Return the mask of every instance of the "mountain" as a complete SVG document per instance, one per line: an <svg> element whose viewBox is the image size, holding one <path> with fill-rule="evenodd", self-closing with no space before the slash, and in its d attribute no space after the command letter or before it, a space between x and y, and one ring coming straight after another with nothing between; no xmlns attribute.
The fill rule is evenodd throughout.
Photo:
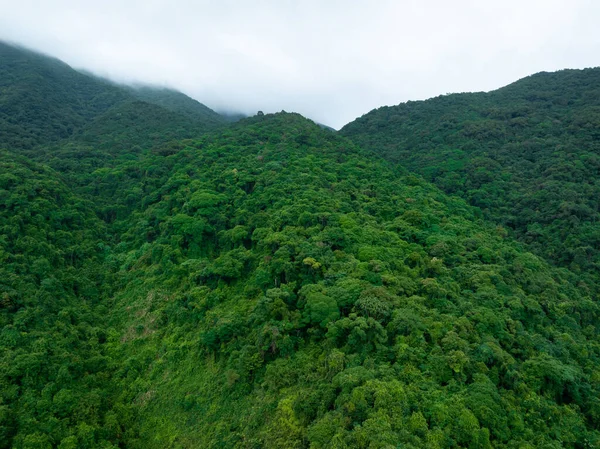
<svg viewBox="0 0 600 449"><path fill-rule="evenodd" d="M157 169L145 179L140 208L123 223L121 242L115 249L121 280L120 294L111 309L121 331L122 385L139 409L139 438L146 447L222 447L540 447L560 444L571 447L599 444L596 418L600 404L595 379L598 362L598 304L576 286L577 276L555 269L507 238L502 229L479 220L478 211L456 198L450 198L426 182L297 115L284 113L246 119L223 133L189 141L176 154L156 155L143 164ZM123 196L140 191L134 175L118 188Z"/></svg>
<svg viewBox="0 0 600 449"><path fill-rule="evenodd" d="M516 241L506 228L463 199L448 194L389 158L396 154L390 137L389 155L374 141L362 146L295 113L263 114L218 126L193 117L204 110L183 95L153 91L164 100L140 99L124 88L105 85L120 98L103 109L82 100L78 111L70 99L82 96L78 85L41 73L40 90L47 88L50 105L11 101L22 79L3 80L0 104L11 104L23 113L0 157L0 448L343 448L588 448L600 446L600 309L594 292L582 280L582 269L555 266L530 252L530 243ZM26 119L39 109L47 111L56 122L76 123L65 137ZM27 54L34 74L40 64L56 64L62 72L77 76L59 62ZM36 134L29 150L21 143ZM422 113L426 125L437 122Z"/></svg>
<svg viewBox="0 0 600 449"><path fill-rule="evenodd" d="M535 74L491 93L456 94L376 109L344 127L341 133L361 145L424 176L448 193L461 196L484 212L485 217L503 226L532 250L554 264L582 273L582 281L598 292L597 274L600 264L600 135L600 68Z"/></svg>
<svg viewBox="0 0 600 449"><path fill-rule="evenodd" d="M61 61L0 42L0 147L29 148L69 137L77 129L98 115L127 98L126 93L110 84L79 73Z"/></svg>
<svg viewBox="0 0 600 449"><path fill-rule="evenodd" d="M136 132L129 130L129 136L137 139L133 144L146 143L146 136L153 133L157 136L147 139L151 143L157 139L163 142L175 137L181 138L193 135L199 135L208 130L226 124L226 119L194 100L178 92L166 89L144 88L134 88L116 85L106 80L78 72L59 60L24 49L0 42L0 148L30 150L69 138L77 140L80 135L86 142L86 132L92 128L91 134L98 134L100 129L94 122L100 121L102 127L112 120L121 120L125 116L136 123ZM117 136L108 137L108 143L112 144ZM120 126L120 132L127 132L126 126ZM185 127L183 135L177 132ZM161 123L161 127L155 128L157 122ZM175 122L174 129L168 127ZM161 137L166 130L166 137Z"/></svg>
<svg viewBox="0 0 600 449"><path fill-rule="evenodd" d="M172 112L181 114L194 121L199 121L216 126L224 123L224 117L204 105L180 92L171 89L163 88L157 88L149 86L130 87L129 89L132 95L139 99L148 103L157 105Z"/></svg>
<svg viewBox="0 0 600 449"><path fill-rule="evenodd" d="M201 123L197 120L163 108L152 103L140 101L128 101L115 106L105 113L100 115L76 132L73 137L73 141L83 144L91 145L99 149L131 149L135 147L148 149L169 141L199 136L214 126L206 123Z"/></svg>

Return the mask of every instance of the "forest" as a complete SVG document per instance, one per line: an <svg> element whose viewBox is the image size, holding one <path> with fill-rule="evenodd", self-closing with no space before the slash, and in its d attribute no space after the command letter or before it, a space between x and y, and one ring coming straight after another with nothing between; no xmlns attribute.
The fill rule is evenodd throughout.
<svg viewBox="0 0 600 449"><path fill-rule="evenodd" d="M392 107L384 107L371 112L344 127L341 134L422 176L447 193L460 196L481 210L486 218L505 227L513 237L527 244L528 248L554 265L567 268L579 274L586 286L598 294L597 273L600 268L600 109L600 69L585 69L536 74L496 91L486 93L446 95L422 102L411 102Z"/></svg>
<svg viewBox="0 0 600 449"><path fill-rule="evenodd" d="M0 42L0 448L30 449L119 448L328 448L511 448L600 448L600 277L599 170L600 68L537 74L490 93L456 94L374 110L336 132L294 113L261 114L232 121L179 92L157 88L120 86L76 71L55 59Z"/></svg>

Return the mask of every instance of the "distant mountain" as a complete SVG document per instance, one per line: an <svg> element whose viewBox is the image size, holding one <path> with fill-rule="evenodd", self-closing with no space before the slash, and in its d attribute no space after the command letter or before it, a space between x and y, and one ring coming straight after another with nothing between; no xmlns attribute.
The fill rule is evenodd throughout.
<svg viewBox="0 0 600 449"><path fill-rule="evenodd" d="M249 116L246 114L234 112L227 112L221 111L220 113L227 121L231 123L236 122L245 118Z"/></svg>
<svg viewBox="0 0 600 449"><path fill-rule="evenodd" d="M120 149L138 147L152 148L157 145L168 141L198 136L224 122L211 120L204 121L192 116L178 113L149 102L132 100L120 103L104 113L97 116L73 135L73 140L79 142L96 146L100 149Z"/></svg>
<svg viewBox="0 0 600 449"><path fill-rule="evenodd" d="M335 129L327 125L321 123L317 123L321 128L329 131L336 131Z"/></svg>
<svg viewBox="0 0 600 449"><path fill-rule="evenodd" d="M224 123L226 118L204 105L180 92L170 89L144 86L142 87L132 87L128 88L129 92L137 98L148 103L158 105L169 111L181 114L191 120L201 122L207 125L211 125L216 126Z"/></svg>
<svg viewBox="0 0 600 449"><path fill-rule="evenodd" d="M590 273L600 271L600 115L600 68L535 74L491 93L456 94L376 109L344 127L341 133L361 145L422 175L449 193L461 196L482 209L486 217L504 226L536 252L555 264Z"/></svg>
<svg viewBox="0 0 600 449"><path fill-rule="evenodd" d="M75 136L83 136L93 120L108 121L111 114L123 114L123 107L129 111L126 115L131 123L135 122L138 133L145 127L153 127L155 123L163 121L160 129L154 129L154 134L163 131L175 121L181 122L186 129L196 128L195 136L226 123L225 119L205 106L179 92L164 89L120 87L109 81L78 72L59 60L25 49L0 42L0 147L16 150L29 150ZM176 130L182 127L178 124L166 133L167 138L184 137L190 134L178 135ZM144 102L158 107L153 108L144 106ZM183 117L174 121L174 114L178 114ZM159 114L164 114L165 120L158 119ZM135 106L139 107L137 111L132 110ZM137 140L145 140L142 135ZM114 141L116 136L108 140Z"/></svg>
<svg viewBox="0 0 600 449"><path fill-rule="evenodd" d="M569 72L490 94L458 95L376 111L343 130L356 142L296 114L259 114L226 125L196 102L172 91L146 90L144 99L123 88L77 73L57 60L3 46L6 60L0 102L4 108L0 157L0 449L327 448L482 448L600 448L600 309L594 287L599 284L591 249L589 265L580 264L578 239L592 239L599 225L587 219L597 184L595 72ZM529 251L530 247L550 258L537 243L570 225L561 249L574 252L574 259L557 269ZM535 212L549 221L520 234L518 221L531 212L518 203L528 196L527 183L534 183ZM484 209L475 208L388 159L405 159L411 167ZM546 217L556 195L561 195L557 214Z"/></svg>
<svg viewBox="0 0 600 449"><path fill-rule="evenodd" d="M78 129L119 102L127 100L128 96L126 92L110 84L79 73L59 60L0 42L0 147L29 149L40 144L45 144L69 137Z"/></svg>

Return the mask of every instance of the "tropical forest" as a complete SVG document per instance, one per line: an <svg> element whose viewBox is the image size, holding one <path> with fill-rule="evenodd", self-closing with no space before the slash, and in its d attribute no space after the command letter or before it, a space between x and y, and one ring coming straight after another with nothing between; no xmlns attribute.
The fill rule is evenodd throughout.
<svg viewBox="0 0 600 449"><path fill-rule="evenodd" d="M126 86L75 70L60 60L0 42L0 449L190 449L194 448L369 449L465 448L484 449L588 449L600 447L600 68L535 74L495 91L446 95L375 109L336 131L290 111L239 118L222 115L178 91L150 86Z"/></svg>

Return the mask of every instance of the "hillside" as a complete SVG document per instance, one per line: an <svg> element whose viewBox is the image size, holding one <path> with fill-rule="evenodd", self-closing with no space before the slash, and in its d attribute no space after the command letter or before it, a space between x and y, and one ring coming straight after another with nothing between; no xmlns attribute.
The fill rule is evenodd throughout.
<svg viewBox="0 0 600 449"><path fill-rule="evenodd" d="M224 123L225 118L199 102L175 90L164 88L157 88L149 86L134 87L129 89L132 95L141 100L151 104L155 104L169 111L177 113L185 116L192 121L198 121L215 126Z"/></svg>
<svg viewBox="0 0 600 449"><path fill-rule="evenodd" d="M101 132L128 133L126 143L132 139L132 146L158 140L165 142L173 138L184 138L190 135L197 136L208 130L225 124L227 120L205 106L180 93L171 90L150 88L136 89L117 85L94 76L78 72L59 60L24 49L0 42L0 148L16 150L34 150L31 155L35 156L40 148L68 139L90 141L90 135L96 134L94 141L112 144L121 136L104 134L100 139ZM118 129L110 129L108 121L130 120L130 123L120 123ZM136 129L128 129L127 125L134 121ZM183 133L179 132L183 126Z"/></svg>
<svg viewBox="0 0 600 449"><path fill-rule="evenodd" d="M600 267L600 147L598 130L600 126L600 68L536 74L491 93L456 94L374 110L344 127L341 133L361 145L424 176L448 193L459 195L471 204L481 208L487 218L504 226L531 249L553 263L582 273L586 282L599 285L593 275Z"/></svg>
<svg viewBox="0 0 600 449"><path fill-rule="evenodd" d="M155 171L140 183L133 177L118 189L125 195L144 184L140 209L117 226L125 232L116 250L122 280L113 318L122 328L123 383L139 408L140 439L146 447L393 447L592 447L600 442L597 427L598 305L576 287L576 276L552 268L505 237L503 230L484 224L464 202L450 198L422 180L390 165L297 115L279 114L246 120L224 133L189 142L176 154L155 157L144 163Z"/></svg>
<svg viewBox="0 0 600 449"><path fill-rule="evenodd" d="M127 98L127 94L120 89L109 84L79 73L61 61L0 42L0 147L28 149L69 137L77 129L111 107Z"/></svg>
<svg viewBox="0 0 600 449"><path fill-rule="evenodd" d="M585 146L593 154L594 128L575 120L580 109L593 110L593 81L582 82L597 72L566 72L523 81L496 93L452 96L375 111L343 131L362 145L293 113L266 114L220 126L202 107L180 94L153 90L142 99L121 88L103 84L115 99L101 107L68 80L79 75L58 61L24 53L24 83L5 74L0 104L10 104L22 114L0 151L0 448L30 449L119 448L435 448L591 448L600 446L600 317L592 269L571 261L558 268L529 251L551 256L519 234L513 214L500 221L492 208L448 194L390 159L406 158L408 166L435 181L457 179L454 194L472 191L470 151L490 147L485 163L507 155L520 133L492 142L487 133L472 146L422 159L465 170L454 175L416 162L418 153L453 139L468 139L461 119L468 116L477 131L479 108L509 108L503 104L543 102L546 113L533 106L521 115L525 137L541 117L571 117L572 140L558 139L575 153ZM12 96L29 83L49 92L36 106ZM505 171L497 179L516 189L524 174ZM531 140L540 143L540 160L550 144L546 125ZM497 192L496 202L516 201L507 187ZM435 115L446 107L450 126L442 128ZM558 90L571 99L581 90L578 99L555 106ZM74 124L64 136L50 124ZM587 176L594 165L590 154L580 173ZM436 125L445 130L444 139L429 133ZM48 126L33 119L50 113ZM47 64L61 76L38 71ZM390 124L401 108L410 108ZM584 197L580 182L574 192ZM595 189L595 177L585 183Z"/></svg>
<svg viewBox="0 0 600 449"><path fill-rule="evenodd" d="M111 376L117 368L104 350L110 331L105 322L112 283L111 271L105 265L107 230L92 209L92 205L78 197L62 182L56 172L8 152L0 150L0 448L17 448L82 447L111 447L110 442L117 443L120 437L119 418L129 406L125 404L113 411L113 401L118 392L111 386Z"/></svg>
<svg viewBox="0 0 600 449"><path fill-rule="evenodd" d="M87 367L68 389L70 393L93 391L100 399L92 416L54 406L63 396L62 377L41 377L35 385L26 384L6 401L7 415L22 417L4 426L12 445L24 448L31 441L96 445L106 441L126 447L308 447L384 447L399 443L412 447L539 447L559 440L568 447L585 447L586 442L597 442L598 307L575 285L576 277L553 269L506 238L501 230L480 221L473 209L402 170L397 169L298 115L281 114L244 120L227 131L184 142L176 153L149 153L135 163L91 174L90 185L99 185L98 197L108 188L123 212L104 233L79 238L103 252L65 251L66 262L50 263L62 271L63 264L79 278L87 260L103 277L102 286L91 303L82 289L71 287L71 301L101 306L105 317L85 315L97 329L97 376L104 381L93 388ZM62 428L25 423L41 422L21 403L33 393L47 399L49 410L42 418L63 420ZM26 296L23 311L5 310L8 331L21 313L38 311L35 289L14 288ZM23 357L38 354L43 336L30 332L31 348L6 339ZM58 221L65 232L102 228L98 222ZM65 329L51 320L40 324L58 343ZM63 315L68 306L48 295L52 309L41 316ZM10 282L27 282L27 271L8 265ZM7 370L5 385L14 385L16 376ZM112 434L102 430L105 420L111 421ZM58 359L54 372L71 363ZM47 203L48 210L66 208ZM39 235L33 226L26 234Z"/></svg>

